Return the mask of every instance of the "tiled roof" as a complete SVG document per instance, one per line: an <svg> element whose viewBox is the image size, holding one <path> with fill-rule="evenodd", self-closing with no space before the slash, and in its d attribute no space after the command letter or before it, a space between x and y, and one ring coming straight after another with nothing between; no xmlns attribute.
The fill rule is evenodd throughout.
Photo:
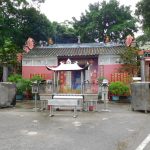
<svg viewBox="0 0 150 150"><path fill-rule="evenodd" d="M125 46L109 46L91 45L86 44L85 47L82 43L81 47L79 43L76 47L75 45L69 46L64 44L63 46L57 45L58 46L51 45L53 46L43 47L37 47L31 50L29 53L25 54L24 53L24 57L34 57L41 56L39 57L54 56L90 56L94 55L111 54L118 54L122 53L125 49Z"/></svg>

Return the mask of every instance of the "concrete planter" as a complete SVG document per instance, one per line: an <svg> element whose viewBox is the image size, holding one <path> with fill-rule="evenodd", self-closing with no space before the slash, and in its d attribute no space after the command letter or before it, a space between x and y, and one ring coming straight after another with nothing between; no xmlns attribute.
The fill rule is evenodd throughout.
<svg viewBox="0 0 150 150"><path fill-rule="evenodd" d="M14 99L15 101L16 89L16 85L14 83L8 82L1 82L0 85L0 107L7 107L13 105L12 102L13 104ZM14 104L15 105L15 102Z"/></svg>

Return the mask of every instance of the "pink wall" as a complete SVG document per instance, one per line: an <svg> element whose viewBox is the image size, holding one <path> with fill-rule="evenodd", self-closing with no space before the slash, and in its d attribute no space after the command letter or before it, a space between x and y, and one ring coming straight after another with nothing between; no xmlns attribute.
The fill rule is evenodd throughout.
<svg viewBox="0 0 150 150"><path fill-rule="evenodd" d="M43 79L50 80L53 78L53 72L48 70L47 70L45 66L23 66L22 69L22 76L25 78L30 78L34 75L38 75L42 77Z"/></svg>
<svg viewBox="0 0 150 150"><path fill-rule="evenodd" d="M111 74L113 73L117 73L119 68L121 67L121 64L111 64L107 65L103 65L103 77L104 77L110 81L111 79ZM100 70L100 69L100 65L98 69ZM99 77L100 75L100 71L99 72Z"/></svg>
<svg viewBox="0 0 150 150"><path fill-rule="evenodd" d="M53 71L51 71L47 70L45 66L23 66L22 69L22 76L25 78L30 78L34 75L39 75L43 77L44 79L49 80L53 79ZM120 64L110 64L108 65L103 65L103 77L104 77L109 80L111 79L111 75L112 73L116 73L118 72L118 68L122 65ZM98 66L98 73L99 71L97 78L100 77L100 66Z"/></svg>

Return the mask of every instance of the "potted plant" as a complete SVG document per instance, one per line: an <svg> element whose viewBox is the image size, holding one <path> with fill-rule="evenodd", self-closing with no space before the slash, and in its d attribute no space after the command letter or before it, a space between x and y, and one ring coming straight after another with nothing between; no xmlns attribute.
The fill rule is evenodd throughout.
<svg viewBox="0 0 150 150"><path fill-rule="evenodd" d="M16 90L17 88L16 95L16 100L23 100L24 96L25 86L24 81L21 79L17 81L19 82L16 83Z"/></svg>
<svg viewBox="0 0 150 150"><path fill-rule="evenodd" d="M116 82L111 82L109 86L109 91L112 96L112 100L119 100L119 96L124 96L129 94L129 88L125 83L118 81Z"/></svg>
<svg viewBox="0 0 150 150"><path fill-rule="evenodd" d="M23 79L24 89L24 95L26 99L32 99L32 91L31 93L32 87L32 83L30 79Z"/></svg>
<svg viewBox="0 0 150 150"><path fill-rule="evenodd" d="M23 94L26 89L26 79L23 79L21 75L19 74L13 74L9 76L8 79L9 82L12 82L16 84L16 100L23 100Z"/></svg>

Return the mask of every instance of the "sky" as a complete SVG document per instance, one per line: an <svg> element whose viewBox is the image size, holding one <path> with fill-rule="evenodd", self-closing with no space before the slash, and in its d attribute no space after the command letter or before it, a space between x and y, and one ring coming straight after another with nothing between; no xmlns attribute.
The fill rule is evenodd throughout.
<svg viewBox="0 0 150 150"><path fill-rule="evenodd" d="M51 22L56 21L59 23L61 23L65 21L65 20L72 21L72 17L74 17L79 20L80 19L81 13L85 13L85 10L89 10L88 9L89 4L94 4L96 2L100 2L100 3L104 0L45 0L45 3L41 4L41 5L40 9L42 13L46 15L47 17ZM118 0L120 4L121 5L130 6L131 10L133 13L134 14L136 4L141 0ZM135 37L139 36L139 35L143 34L141 30L136 33L135 32ZM105 1L110 1L108 0L107 0Z"/></svg>
<svg viewBox="0 0 150 150"><path fill-rule="evenodd" d="M86 9L87 10L88 10L88 6L90 3L93 4L96 2L100 2L100 3L104 0L45 0L45 3L41 5L41 12L45 14L51 22L52 21L56 21L60 23L65 21L66 20L72 21L72 17L75 17L76 19L80 19L81 13L84 13ZM135 4L141 0L118 0L121 5L131 6L131 10L135 10ZM110 0L105 0L108 1Z"/></svg>

